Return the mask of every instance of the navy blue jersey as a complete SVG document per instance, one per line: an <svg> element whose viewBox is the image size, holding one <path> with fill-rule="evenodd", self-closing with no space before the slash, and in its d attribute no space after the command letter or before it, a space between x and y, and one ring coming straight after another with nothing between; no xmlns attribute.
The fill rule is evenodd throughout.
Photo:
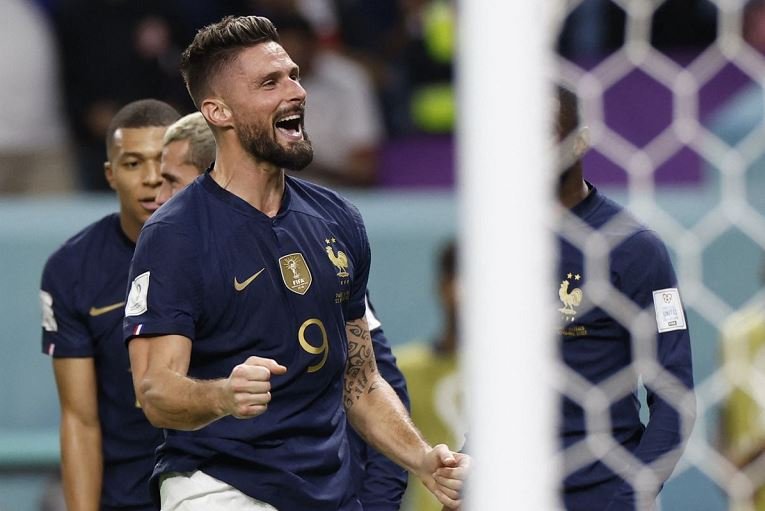
<svg viewBox="0 0 765 511"><path fill-rule="evenodd" d="M355 466L353 472L355 488L364 511L396 511L400 509L402 499L408 483L408 472L369 445L348 425L348 431L352 456ZM393 388L404 405L409 411L410 402L404 377L397 365L389 343L384 334L380 321L376 317L369 302L366 315L371 334L374 352L380 374Z"/></svg>
<svg viewBox="0 0 765 511"><path fill-rule="evenodd" d="M355 510L361 508L351 487L351 464L342 396L347 353L346 322L364 317L370 250L362 220L356 208L330 190L287 176L281 208L272 219L220 186L206 173L164 205L143 227L132 263L124 329L126 341L136 336L181 335L193 341L188 377L203 379L225 378L250 356L270 357L288 368L286 375L273 376L268 412L246 421L227 416L195 432L167 430L165 443L160 447L155 474L200 470L280 509Z"/></svg>
<svg viewBox="0 0 765 511"><path fill-rule="evenodd" d="M136 404L128 354L123 342L122 323L129 266L135 245L121 231L118 214L112 214L91 225L64 243L47 261L42 277L41 296L43 307L42 351L54 357L94 357L98 381L98 408L101 427L104 471L101 502L103 507L144 506L152 510L148 481L154 465L154 450L162 439L161 431L152 427Z"/></svg>
<svg viewBox="0 0 765 511"><path fill-rule="evenodd" d="M636 343L647 346L655 360L673 377L682 391L693 387L690 338L673 268L666 247L655 234L640 224L621 207L592 189L588 197L571 211L580 221L565 221L559 235L558 296L562 326L560 332L562 356L565 363L590 383L600 383L632 364ZM678 412L657 393L653 382L645 380L650 417L646 427L640 422L637 392L637 370L629 373L631 391L626 392L626 396L613 402L610 409L612 437L641 461L650 462L680 446L684 441ZM566 507L570 510L630 510L634 508L634 493L631 487L600 461L587 464L566 478L563 484ZM586 432L584 408L570 399L564 398L560 434L563 447L569 447L585 438ZM617 297L609 296L601 301L595 300L593 288L598 270L634 309L616 306L610 314L605 310L617 303ZM602 259L592 256L587 262L580 248L592 229L596 229L609 248ZM647 335L632 336L628 328L642 310L652 317ZM668 457L663 476L667 477L680 455L679 450ZM621 322L611 314L621 309Z"/></svg>

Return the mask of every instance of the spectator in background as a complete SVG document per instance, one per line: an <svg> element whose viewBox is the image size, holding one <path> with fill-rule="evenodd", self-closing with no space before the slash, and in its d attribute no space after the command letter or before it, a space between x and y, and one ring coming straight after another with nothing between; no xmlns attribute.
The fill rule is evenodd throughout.
<svg viewBox="0 0 765 511"><path fill-rule="evenodd" d="M399 367L405 376L410 396L412 418L426 437L437 443L444 443L453 448L462 446L465 431L462 390L458 369L458 331L457 324L459 300L456 244L450 241L442 250L439 257L438 293L444 321L443 329L436 339L429 343L412 343L396 350ZM411 480L404 500L409 508L418 511L439 511L443 508L418 481Z"/></svg>
<svg viewBox="0 0 765 511"><path fill-rule="evenodd" d="M405 20L408 36L408 45L405 51L407 75L411 91L410 112L414 128L419 131L429 133L450 133L454 126L456 109L455 104L453 82L453 63L455 48L456 12L452 0L403 0Z"/></svg>
<svg viewBox="0 0 765 511"><path fill-rule="evenodd" d="M721 451L733 465L750 477L754 492L742 500L731 497L730 511L765 511L765 486L756 474L765 460L762 455L765 451L765 424L761 402L755 397L758 393L758 379L765 369L765 304L759 299L750 305L732 314L725 322L721 330L722 365L724 373L732 388L724 405L721 417ZM762 267L761 281L765 284L765 265Z"/></svg>
<svg viewBox="0 0 765 511"><path fill-rule="evenodd" d="M80 184L87 190L107 190L102 176L104 156L103 140L110 120L122 105L142 97L154 97L170 104L180 111L189 111L191 107L178 68L180 49L192 38L195 27L190 26L183 16L185 5L179 0L154 0L150 2L82 0L60 0L54 8L54 21L60 45L66 109L77 150Z"/></svg>
<svg viewBox="0 0 765 511"><path fill-rule="evenodd" d="M0 111L0 194L14 193L69 192L74 186L73 172L66 147L64 123L59 101L58 64L51 31L43 12L33 3L28 0L4 0L0 25L0 61L4 69L0 76L0 93L5 100L3 107Z"/></svg>
<svg viewBox="0 0 765 511"><path fill-rule="evenodd" d="M336 52L321 48L317 35L308 21L295 13L291 16L275 20L283 46L300 68L301 84L308 93L306 128L314 148L314 159L310 166L301 172L300 177L335 186L369 187L376 183L379 147L384 135L382 123L373 86L364 69L353 61Z"/></svg>

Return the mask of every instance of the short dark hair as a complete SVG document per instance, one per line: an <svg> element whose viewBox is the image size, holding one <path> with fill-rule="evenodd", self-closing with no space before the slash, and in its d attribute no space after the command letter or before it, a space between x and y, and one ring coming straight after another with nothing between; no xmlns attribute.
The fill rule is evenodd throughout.
<svg viewBox="0 0 765 511"><path fill-rule="evenodd" d="M202 97L208 90L210 77L215 76L221 68L233 60L239 50L269 41L279 42L279 38L276 28L268 18L256 16L227 16L217 23L206 26L199 30L191 43L183 52L180 67L182 75L189 93L195 105L199 108Z"/></svg>
<svg viewBox="0 0 765 511"><path fill-rule="evenodd" d="M561 138L564 139L577 130L580 125L579 102L577 95L572 89L563 84L557 84L556 89L556 94L558 102L558 110L556 113L556 120L558 132Z"/></svg>
<svg viewBox="0 0 765 511"><path fill-rule="evenodd" d="M173 107L166 103L155 99L143 99L129 103L120 109L111 120L106 133L106 144L107 152L110 151L114 138L114 134L118 129L127 128L162 127L171 125L181 117L180 115Z"/></svg>

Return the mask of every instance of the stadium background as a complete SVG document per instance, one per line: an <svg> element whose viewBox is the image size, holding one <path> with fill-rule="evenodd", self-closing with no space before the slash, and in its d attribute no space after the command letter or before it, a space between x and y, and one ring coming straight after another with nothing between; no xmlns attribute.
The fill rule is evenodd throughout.
<svg viewBox="0 0 765 511"><path fill-rule="evenodd" d="M719 406L724 397L712 384L719 367L719 328L728 314L761 296L760 272L765 232L759 229L765 209L765 170L758 160L765 152L765 135L762 128L762 101L754 108L740 104L762 74L759 54L733 48L717 35L717 25L728 27L709 1L669 1L648 17L636 3L588 1L567 3L570 14L559 41L563 76L584 91L585 117L595 112L595 150L586 158L587 177L615 199L629 206L659 232L672 249L684 293L693 337L695 372L702 408L689 449L662 494L663 509L715 511L728 508L722 479L717 481L705 449L719 445ZM106 193L78 190L65 195L5 194L0 197L0 326L0 511L36 510L47 480L56 471L58 406L49 360L40 354L38 292L40 271L47 256L65 239L90 222L117 208L117 202ZM448 125L424 123L392 134L383 145L379 187L347 192L365 217L374 253L370 289L389 339L395 344L427 339L438 332L440 319L434 293L435 259L438 248L457 231L459 220L454 191L453 138ZM725 168L726 148L708 152L698 140L683 140L676 122L683 112L727 145L746 141L744 185L734 194ZM642 59L634 56L636 28L648 23L650 40L660 51ZM663 154L660 162L643 173L639 156ZM510 154L507 160L507 173L541 171L515 168ZM691 88L680 86L682 71L689 71ZM688 96L697 106L696 111L679 107ZM37 4L38 9L55 9L56 0ZM511 335L497 343L524 343ZM741 12L740 5L730 5L725 13ZM640 13L643 25L634 21Z"/></svg>

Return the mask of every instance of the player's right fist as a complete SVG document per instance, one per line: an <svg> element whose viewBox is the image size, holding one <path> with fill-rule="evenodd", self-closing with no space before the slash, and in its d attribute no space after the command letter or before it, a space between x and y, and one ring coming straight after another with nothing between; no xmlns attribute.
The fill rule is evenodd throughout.
<svg viewBox="0 0 765 511"><path fill-rule="evenodd" d="M235 366L224 385L225 405L226 413L237 418L250 418L255 417L265 412L271 399L271 388L270 379L272 375L280 375L286 373L287 369L272 359L251 356L243 363Z"/></svg>

